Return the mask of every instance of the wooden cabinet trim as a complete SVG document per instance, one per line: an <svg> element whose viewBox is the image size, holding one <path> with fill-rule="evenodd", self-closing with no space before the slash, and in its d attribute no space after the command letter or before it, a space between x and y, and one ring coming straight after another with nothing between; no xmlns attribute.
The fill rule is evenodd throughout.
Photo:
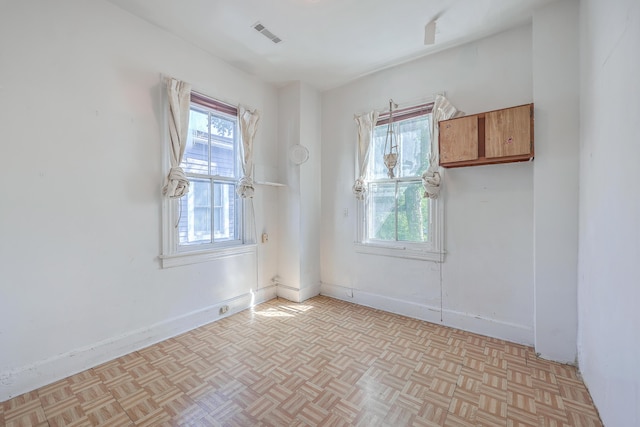
<svg viewBox="0 0 640 427"><path fill-rule="evenodd" d="M447 162L456 159L463 161L468 161L478 159L478 119L474 116L465 116L443 124L439 132L441 143L440 159L444 162Z"/></svg>
<svg viewBox="0 0 640 427"><path fill-rule="evenodd" d="M474 117L477 119L477 135L475 138L477 141L477 158L468 158L469 156L460 160L453 161L451 156L444 158L440 155L440 165L447 168L480 165L507 163L533 160L534 154L534 103L500 109L452 119L440 121L438 124L440 130L442 130L442 126L460 119ZM522 108L523 107L529 107L529 139L528 144L522 142L522 132L517 136L520 146L516 147L516 153L512 155L509 154L510 150L513 151L513 147L502 148L493 146L487 147L487 132L491 133L492 140L489 144L496 144L496 138L504 139L506 134L500 134L501 129L495 129L495 123L492 121L490 125L491 129L487 129L487 115L490 115L490 120L494 120L495 115L492 113L501 112L507 113L511 110ZM439 131L439 141L438 141L440 152L451 153L456 153L455 148L447 147L443 147L443 142L442 135ZM466 141L461 145L466 146L468 142ZM510 132L515 134L517 129ZM510 129L505 129L504 132L508 131ZM528 152L523 151L528 148Z"/></svg>

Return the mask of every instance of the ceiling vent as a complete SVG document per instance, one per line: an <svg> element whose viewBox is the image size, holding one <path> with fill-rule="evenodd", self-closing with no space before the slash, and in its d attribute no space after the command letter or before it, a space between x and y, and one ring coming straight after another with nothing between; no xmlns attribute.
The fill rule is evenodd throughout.
<svg viewBox="0 0 640 427"><path fill-rule="evenodd" d="M258 22L252 26L255 30L259 32L270 40L274 43L277 44L281 42L282 40L265 27L264 25L259 22Z"/></svg>

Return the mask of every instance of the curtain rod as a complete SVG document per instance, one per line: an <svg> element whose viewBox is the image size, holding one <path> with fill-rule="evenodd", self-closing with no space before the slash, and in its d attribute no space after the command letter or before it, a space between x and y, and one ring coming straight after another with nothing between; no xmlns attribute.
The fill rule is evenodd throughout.
<svg viewBox="0 0 640 427"><path fill-rule="evenodd" d="M423 110L427 110L434 105L434 101L429 102L401 109L396 109L392 112L394 116L399 116L408 114L414 112L418 112ZM381 117L390 115L390 111L386 111L380 114Z"/></svg>
<svg viewBox="0 0 640 427"><path fill-rule="evenodd" d="M203 99L209 99L214 101L225 106L235 109L239 111L241 104L244 108L252 110L256 109L256 107L250 106L244 103L240 102L236 103L232 102L208 95L196 89L192 83L192 88L191 93L197 97ZM182 80L180 79L164 73L160 73L161 81L162 79L165 83L173 79L180 81Z"/></svg>
<svg viewBox="0 0 640 427"><path fill-rule="evenodd" d="M446 92L444 90L435 92L430 96L403 102L393 102L402 108L398 109L394 109L394 117L397 113L401 113L404 111L410 111L435 102L435 98L439 95L446 96ZM375 110L380 112L380 115L388 115L388 105L381 108L376 108Z"/></svg>

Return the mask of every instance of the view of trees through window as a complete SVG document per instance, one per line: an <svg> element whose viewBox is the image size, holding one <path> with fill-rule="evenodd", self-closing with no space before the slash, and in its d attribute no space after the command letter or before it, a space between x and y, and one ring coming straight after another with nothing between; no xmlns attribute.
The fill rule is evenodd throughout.
<svg viewBox="0 0 640 427"><path fill-rule="evenodd" d="M421 175L429 167L430 139L430 113L420 116L398 121L393 123L398 149L398 161L393 179L388 178L383 158L387 129L386 124L376 126L369 159L368 179L368 196L366 208L367 234L366 238L370 241L386 241L425 242L429 240L429 232L430 200L423 197L424 190L422 186Z"/></svg>

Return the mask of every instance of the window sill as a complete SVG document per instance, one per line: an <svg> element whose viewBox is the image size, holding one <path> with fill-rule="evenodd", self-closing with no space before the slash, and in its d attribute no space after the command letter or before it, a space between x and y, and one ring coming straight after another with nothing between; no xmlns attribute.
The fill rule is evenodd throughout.
<svg viewBox="0 0 640 427"><path fill-rule="evenodd" d="M257 245L254 243L248 244L224 247L204 250L189 251L181 252L169 255L163 255L159 256L162 264L162 268L169 268L179 266L206 262L214 260L247 254L255 254Z"/></svg>
<svg viewBox="0 0 640 427"><path fill-rule="evenodd" d="M444 262L445 255L445 251L426 250L422 250L405 246L401 243L388 245L369 243L362 243L356 242L354 244L356 252L364 254L373 255L392 257L407 259L423 260L437 262Z"/></svg>

